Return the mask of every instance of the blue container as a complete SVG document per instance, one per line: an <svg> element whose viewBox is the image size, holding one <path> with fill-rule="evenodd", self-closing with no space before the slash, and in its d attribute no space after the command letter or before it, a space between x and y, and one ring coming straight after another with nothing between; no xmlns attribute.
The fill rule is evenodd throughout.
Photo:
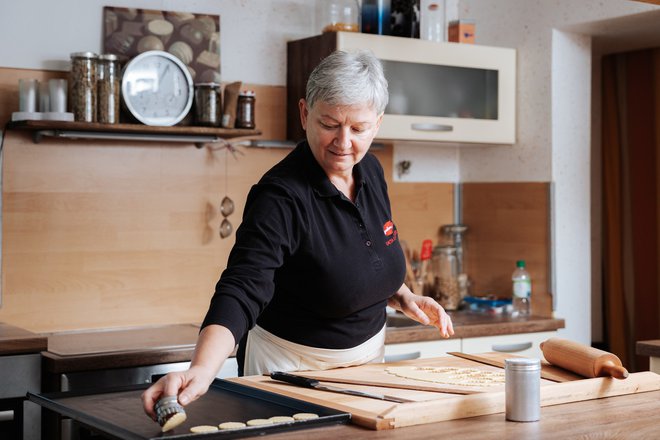
<svg viewBox="0 0 660 440"><path fill-rule="evenodd" d="M362 20L361 27L363 33L386 35L390 35L391 31L391 17L390 0L362 0Z"/></svg>

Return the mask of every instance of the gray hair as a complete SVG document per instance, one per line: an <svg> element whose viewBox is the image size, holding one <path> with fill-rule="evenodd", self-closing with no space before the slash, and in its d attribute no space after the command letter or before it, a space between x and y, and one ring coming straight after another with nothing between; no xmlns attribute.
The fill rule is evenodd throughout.
<svg viewBox="0 0 660 440"><path fill-rule="evenodd" d="M374 108L378 114L383 113L388 102L388 84L383 72L383 68L381 63L371 51L362 50L350 53L342 51L336 51L325 58L320 63L312 72L308 80L306 88L306 102L311 109L318 100L333 105L353 105L366 103Z"/></svg>

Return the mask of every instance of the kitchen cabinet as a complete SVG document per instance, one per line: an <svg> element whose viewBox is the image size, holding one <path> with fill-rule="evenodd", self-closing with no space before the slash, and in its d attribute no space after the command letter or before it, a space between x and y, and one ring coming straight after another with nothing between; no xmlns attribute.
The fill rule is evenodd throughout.
<svg viewBox="0 0 660 440"><path fill-rule="evenodd" d="M346 32L332 32L288 43L287 74L287 106L289 110L287 132L287 138L296 140L304 137L297 112L299 99L305 96L306 83L310 73L322 58L337 50L352 51L362 49L369 49L382 61L389 86L390 98L377 139L468 143L515 144L515 113L516 53L515 49L453 43L440 43L416 39Z"/></svg>
<svg viewBox="0 0 660 440"><path fill-rule="evenodd" d="M457 351L461 351L461 339L448 339L442 340L415 342L395 344L387 344L385 347L385 362L393 362L421 358L429 358L442 356L446 356L448 352Z"/></svg>
<svg viewBox="0 0 660 440"><path fill-rule="evenodd" d="M522 356L543 359L539 344L542 342L557 335L557 331L546 331L544 332L536 332L465 338L436 339L438 340L389 344L385 345L385 358L387 362L391 362L421 358L427 358L443 356L452 351L468 353L501 352Z"/></svg>
<svg viewBox="0 0 660 440"><path fill-rule="evenodd" d="M543 357L539 344L549 338L557 336L556 332L552 331L550 332L539 332L492 336L488 336L462 339L462 352L467 353L502 352L522 356L542 359Z"/></svg>

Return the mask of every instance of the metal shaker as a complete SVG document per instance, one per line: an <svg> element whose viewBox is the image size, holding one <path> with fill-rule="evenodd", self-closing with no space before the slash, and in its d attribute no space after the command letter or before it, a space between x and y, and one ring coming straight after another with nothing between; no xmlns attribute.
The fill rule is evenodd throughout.
<svg viewBox="0 0 660 440"><path fill-rule="evenodd" d="M505 359L505 412L507 420L519 422L531 422L540 420L540 381L541 365L539 359L519 358Z"/></svg>

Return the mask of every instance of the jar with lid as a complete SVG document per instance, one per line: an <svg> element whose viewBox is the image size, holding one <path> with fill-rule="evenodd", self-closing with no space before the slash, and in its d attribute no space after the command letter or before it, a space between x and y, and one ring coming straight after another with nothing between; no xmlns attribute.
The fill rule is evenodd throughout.
<svg viewBox="0 0 660 440"><path fill-rule="evenodd" d="M69 97L70 107L76 121L95 122L97 114L96 108L97 102L97 64L98 54L91 52L77 52L71 54L71 64Z"/></svg>
<svg viewBox="0 0 660 440"><path fill-rule="evenodd" d="M255 128L255 100L256 102L255 92L251 90L245 90L239 93L237 107L237 112L235 126L237 128L242 128L251 129Z"/></svg>
<svg viewBox="0 0 660 440"><path fill-rule="evenodd" d="M98 56L97 71L98 76L97 93L97 121L101 123L115 124L119 123L120 107L120 86L119 60L117 56L113 54L102 54Z"/></svg>
<svg viewBox="0 0 660 440"><path fill-rule="evenodd" d="M458 269L456 247L449 245L434 246L431 263L433 278L433 284L430 290L430 295L441 305L447 310L456 310L461 300L458 279Z"/></svg>
<svg viewBox="0 0 660 440"><path fill-rule="evenodd" d="M220 91L221 85L215 82L210 82L206 83L199 83L195 85L195 120L197 125L210 126L220 126L221 122L222 105L221 104L222 100Z"/></svg>
<svg viewBox="0 0 660 440"><path fill-rule="evenodd" d="M321 33L342 31L347 32L359 32L360 12L360 7L357 0L317 0L316 8L317 10L317 27Z"/></svg>

